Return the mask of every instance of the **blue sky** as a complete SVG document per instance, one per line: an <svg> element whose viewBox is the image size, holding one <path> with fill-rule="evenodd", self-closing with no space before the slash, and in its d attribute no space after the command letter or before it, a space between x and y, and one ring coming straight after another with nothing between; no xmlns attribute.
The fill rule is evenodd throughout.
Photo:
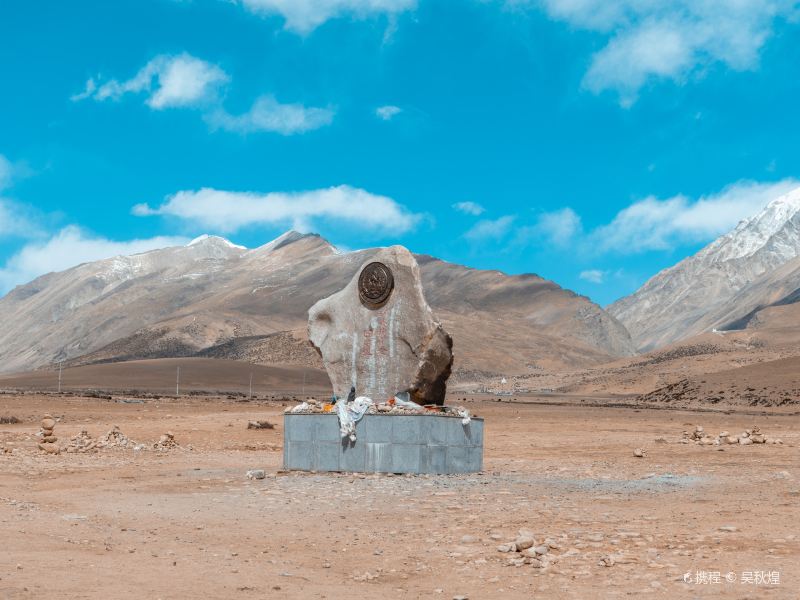
<svg viewBox="0 0 800 600"><path fill-rule="evenodd" d="M513 273L534 272L605 304L631 292L659 270L692 253L783 192L800 185L800 110L800 9L794 0L674 0L133 0L60 1L4 2L0 8L0 69L4 84L0 100L0 292L48 271L107 256L183 242L202 233L220 234L249 247L260 246L291 227L314 232L347 249L395 243L454 262Z"/></svg>

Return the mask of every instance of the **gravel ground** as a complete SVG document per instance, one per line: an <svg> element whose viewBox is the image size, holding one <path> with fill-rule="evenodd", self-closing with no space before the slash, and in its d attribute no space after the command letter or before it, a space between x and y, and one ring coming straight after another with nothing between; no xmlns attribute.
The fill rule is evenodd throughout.
<svg viewBox="0 0 800 600"><path fill-rule="evenodd" d="M23 422L0 426L0 483L0 598L472 598L622 598L644 594L654 598L797 598L800 587L800 459L800 417L558 406L473 403L468 408L486 418L485 473L465 476L423 476L281 473L282 405L207 399L129 404L92 399L27 396L1 398L0 416L16 415ZM44 455L36 449L38 423L45 412L59 418L55 431L61 445L84 429L97 438L116 425L130 438L149 449L113 448L87 454ZM718 447L680 444L683 431L700 423L708 431L738 431L756 425L785 444ZM498 551L521 537L531 536L535 544L527 552ZM151 447L167 431L173 432L178 448L156 451ZM248 420L267 419L278 425L272 430L247 430ZM246 479L249 469L265 469L266 479ZM635 447L646 450L643 459L632 455Z"/></svg>

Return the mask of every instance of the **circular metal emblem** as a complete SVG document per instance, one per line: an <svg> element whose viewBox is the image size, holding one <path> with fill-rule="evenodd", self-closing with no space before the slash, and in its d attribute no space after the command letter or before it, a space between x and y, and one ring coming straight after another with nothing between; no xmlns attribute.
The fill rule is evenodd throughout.
<svg viewBox="0 0 800 600"><path fill-rule="evenodd" d="M385 264L378 262L373 262L368 264L363 268L359 277L358 286L360 299L365 306L372 309L378 308L384 304L391 294L394 286L394 280L392 272Z"/></svg>

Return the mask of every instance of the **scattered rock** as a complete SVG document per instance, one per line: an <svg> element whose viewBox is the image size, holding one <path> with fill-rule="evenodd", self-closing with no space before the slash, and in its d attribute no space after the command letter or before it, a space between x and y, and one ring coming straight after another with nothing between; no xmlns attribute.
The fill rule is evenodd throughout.
<svg viewBox="0 0 800 600"><path fill-rule="evenodd" d="M637 448L633 450L633 455L638 458L642 458L646 456L646 451L641 448Z"/></svg>
<svg viewBox="0 0 800 600"><path fill-rule="evenodd" d="M598 564L601 566L607 567L611 567L612 566L616 563L615 559L612 555L608 555L601 558Z"/></svg>
<svg viewBox="0 0 800 600"><path fill-rule="evenodd" d="M250 480L262 480L266 478L266 472L262 469L256 469L254 470L248 470L246 473L246 478Z"/></svg>
<svg viewBox="0 0 800 600"><path fill-rule="evenodd" d="M698 425L693 432L684 431L681 443L689 443L693 442L699 445L713 445L718 446L724 444L732 445L735 444L741 445L764 444L769 443L776 444L779 440L771 439L761 431L758 425L748 429L738 435L731 435L727 430L721 432L718 436L712 437L705 432L702 427Z"/></svg>
<svg viewBox="0 0 800 600"><path fill-rule="evenodd" d="M265 420L258 420L254 421L249 421L246 429L253 429L257 430L268 429L274 429L275 425Z"/></svg>
<svg viewBox="0 0 800 600"><path fill-rule="evenodd" d="M162 435L161 434L159 441L154 444L153 447L154 450L170 450L178 448L179 446L175 440L172 432L169 431Z"/></svg>
<svg viewBox="0 0 800 600"><path fill-rule="evenodd" d="M516 551L520 551L525 550L534 546L536 542L533 537L526 536L522 536L517 539L515 543Z"/></svg>
<svg viewBox="0 0 800 600"><path fill-rule="evenodd" d="M69 453L85 453L97 449L97 441L93 439L91 435L86 430L82 430L79 434L71 438L68 442L64 450Z"/></svg>
<svg viewBox="0 0 800 600"><path fill-rule="evenodd" d="M56 444L52 443L39 443L38 448L48 454L60 454L60 448Z"/></svg>

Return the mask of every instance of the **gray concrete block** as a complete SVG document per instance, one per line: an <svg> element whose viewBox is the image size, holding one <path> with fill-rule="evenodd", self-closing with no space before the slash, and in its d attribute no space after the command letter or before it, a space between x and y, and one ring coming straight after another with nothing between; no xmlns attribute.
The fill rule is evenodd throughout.
<svg viewBox="0 0 800 600"><path fill-rule="evenodd" d="M424 416L392 416L392 442L399 444L419 444L425 442L423 431L424 422L421 419L429 418Z"/></svg>
<svg viewBox="0 0 800 600"><path fill-rule="evenodd" d="M447 417L429 416L423 417L422 427L425 443L431 445L447 445L448 425L452 425L452 419Z"/></svg>
<svg viewBox="0 0 800 600"><path fill-rule="evenodd" d="M467 453L467 472L478 472L483 470L483 445L479 446L473 446L468 448Z"/></svg>
<svg viewBox="0 0 800 600"><path fill-rule="evenodd" d="M341 451L339 462L339 470L347 472L365 472L366 468L366 442L352 444L344 444L340 445Z"/></svg>
<svg viewBox="0 0 800 600"><path fill-rule="evenodd" d="M472 421L467 425L462 425L461 419L450 419L454 422L447 429L447 445L465 445L463 446L474 445L474 441L478 427L477 422Z"/></svg>
<svg viewBox="0 0 800 600"><path fill-rule="evenodd" d="M473 419L470 424L470 433L468 436L471 441L473 446L479 446L483 449L484 441L484 420L477 420Z"/></svg>
<svg viewBox="0 0 800 600"><path fill-rule="evenodd" d="M335 414L330 414L328 415L320 415L315 419L316 423L316 440L328 442L339 442L341 438L339 423L338 418Z"/></svg>
<svg viewBox="0 0 800 600"><path fill-rule="evenodd" d="M313 466L314 450L312 442L296 441L291 441L287 444L289 461L293 468L299 470L312 470Z"/></svg>
<svg viewBox="0 0 800 600"><path fill-rule="evenodd" d="M387 442L383 443L371 442L366 442L366 465L365 470L368 472L375 472L382 473L393 472L393 458L392 453L393 445Z"/></svg>
<svg viewBox="0 0 800 600"><path fill-rule="evenodd" d="M287 433L290 433L290 439L293 441L312 441L315 437L317 421L305 418L307 415L285 415L285 428Z"/></svg>
<svg viewBox="0 0 800 600"><path fill-rule="evenodd" d="M468 450L468 446L447 446L447 457L446 472L450 474L471 472L467 470L469 465Z"/></svg>
<svg viewBox="0 0 800 600"><path fill-rule="evenodd" d="M418 473L422 472L421 467L422 447L418 444L404 444L392 443L392 471L395 473Z"/></svg>
<svg viewBox="0 0 800 600"><path fill-rule="evenodd" d="M369 442L387 443L392 441L392 424L394 417L379 415L370 415L368 419L364 419L365 441Z"/></svg>
<svg viewBox="0 0 800 600"><path fill-rule="evenodd" d="M339 441L331 442L324 441L316 443L316 454L314 464L314 470L325 472L332 471L338 471L340 467L341 444Z"/></svg>
<svg viewBox="0 0 800 600"><path fill-rule="evenodd" d="M356 425L356 443L340 439L338 417L334 414L285 414L284 439L284 465L286 469L327 471L422 473L463 473L480 471L483 465L483 419L473 419L467 428L461 425L461 419L426 415L367 415Z"/></svg>
<svg viewBox="0 0 800 600"><path fill-rule="evenodd" d="M447 446L443 445L427 445L423 447L422 468L422 472L434 474L444 474L448 472L447 467Z"/></svg>

